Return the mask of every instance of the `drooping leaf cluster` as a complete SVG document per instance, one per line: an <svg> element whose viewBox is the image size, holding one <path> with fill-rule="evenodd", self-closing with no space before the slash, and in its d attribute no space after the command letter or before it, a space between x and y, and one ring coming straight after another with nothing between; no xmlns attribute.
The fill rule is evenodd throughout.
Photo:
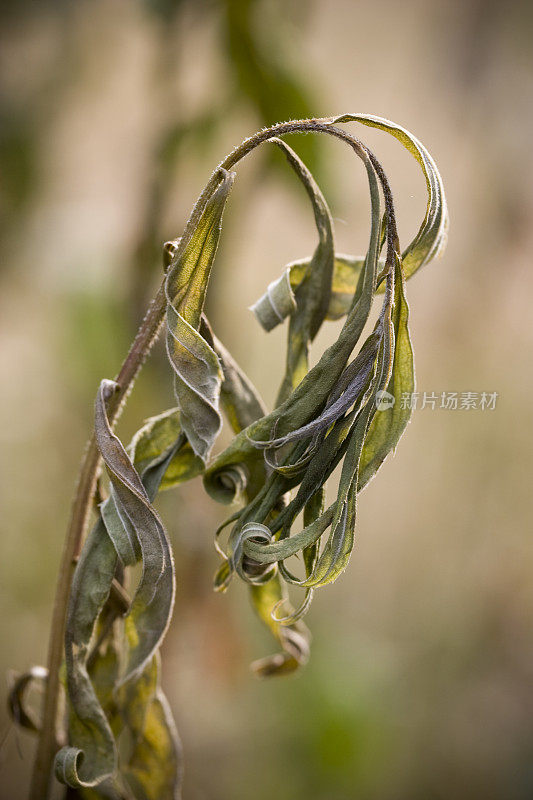
<svg viewBox="0 0 533 800"><path fill-rule="evenodd" d="M443 249L447 230L447 212L442 182L432 157L417 139L398 125L370 115L346 115L336 118L283 123L256 134L233 151L215 171L199 199L181 238L168 245L170 263L166 276L166 347L174 375L177 407L147 421L126 449L111 429L106 408L117 384L102 380L95 403L95 436L110 482L109 496L101 504L97 521L87 539L73 580L65 637L65 682L69 709L68 742L56 756L56 776L88 797L177 798L181 774L179 741L159 683L159 647L171 620L176 572L166 531L153 505L157 493L202 474L207 493L218 502L236 504L236 509L216 534L216 546L223 559L215 578L215 589L224 592L235 575L247 582L256 613L280 644L280 652L252 665L260 676L292 672L309 658L309 633L302 620L316 589L334 581L347 566L354 544L357 496L398 443L411 413L400 397L414 390L415 381L405 281ZM271 143L280 148L311 202L318 238L313 256L291 263L252 308L266 332L289 320L285 370L274 409L268 412L255 388L213 332L204 313L205 296L219 241L224 209L236 176L231 169L260 143ZM332 218L326 201L312 174L280 135L304 131L322 132L342 140L363 163L367 176L371 210L368 251L358 258L336 253ZM423 170L429 192L426 213L415 239L401 252L391 191L385 172L371 151L339 125L352 121L381 129L398 139L414 156ZM324 322L343 318L344 323L337 339L310 368L310 347ZM211 460L210 456L225 415L234 435L228 447ZM140 577L131 601L123 592L124 572L140 564ZM13 702L20 720L26 715L22 698L26 685L21 678ZM304 597L296 611L289 603L288 587L303 587ZM326 483L338 466L339 476L333 500L326 503ZM303 574L296 575L290 559L299 555Z"/></svg>

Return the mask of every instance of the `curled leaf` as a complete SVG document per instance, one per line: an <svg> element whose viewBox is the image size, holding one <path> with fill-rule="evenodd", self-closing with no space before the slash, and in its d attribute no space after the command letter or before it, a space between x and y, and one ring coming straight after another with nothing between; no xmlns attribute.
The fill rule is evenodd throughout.
<svg viewBox="0 0 533 800"><path fill-rule="evenodd" d="M275 572L275 568L270 567L265 570L260 568L262 579L250 586L250 597L257 614L282 647L281 652L251 664L253 671L261 677L286 674L305 664L309 656L309 631L303 623L283 625L274 618L274 612L280 602L286 600L286 591ZM204 334L219 356L224 376L221 395L222 407L234 431L238 432L265 414L265 406L256 389L225 348L213 335L205 319L204 324ZM243 467L238 463L228 465L218 473L221 489L227 492L223 501L236 499L236 481L241 477L239 489L244 498L250 502L258 493L266 480L266 465L260 453L256 451ZM227 586L232 574L228 559L224 559L214 579L215 590L223 591ZM249 570L255 570L253 557L245 566Z"/></svg>
<svg viewBox="0 0 533 800"><path fill-rule="evenodd" d="M125 622L128 650L123 680L142 669L159 645L168 627L174 599L174 565L169 543L163 524L152 505L145 486L120 441L111 431L106 411L106 402L116 388L112 381L102 381L95 407L95 427L97 442L109 474L112 486L112 498L125 535L118 535L118 525L108 525L109 513L102 514L108 533L116 545L118 554L126 549L123 543L126 537L134 557L138 554L142 560L142 575ZM155 471L158 485L174 453L168 453L165 459L158 464Z"/></svg>
<svg viewBox="0 0 533 800"><path fill-rule="evenodd" d="M329 301L325 318L329 320L336 320L346 315L350 308L360 275L365 263L365 257L356 257L340 253L335 253L334 258ZM289 284L293 293L297 291L309 269L313 257L296 260L288 264L285 270ZM382 269L385 263L384 259L380 259L379 264Z"/></svg>
<svg viewBox="0 0 533 800"><path fill-rule="evenodd" d="M441 255L446 245L449 222L448 209L442 179L434 160L423 144L406 129L388 120L371 115L354 114L342 116L332 120L332 124L355 121L387 132L399 140L420 164L427 184L428 198L426 213L416 236L403 252L401 257L404 279L409 279L420 267ZM348 312L359 277L364 265L364 257L336 253L335 258L330 301L326 318L334 320L343 316ZM288 283L293 294L296 292L311 262L312 258L305 258L290 263L286 268L284 280ZM383 284L377 288L377 292L383 292L384 288ZM385 261L381 258L379 266L384 267Z"/></svg>
<svg viewBox="0 0 533 800"><path fill-rule="evenodd" d="M420 165L426 181L428 196L426 213L416 236L401 255L404 275L406 279L431 260L440 256L446 246L449 223L448 209L442 179L433 158L421 142L405 128L389 120L377 116L365 114L345 114L332 120L332 124L354 121L368 126L377 128L392 135L410 152Z"/></svg>
<svg viewBox="0 0 533 800"><path fill-rule="evenodd" d="M268 332L281 323L291 314L296 310L296 301L291 286L289 274L285 271L280 278L270 283L265 294L251 307L251 309L266 332Z"/></svg>
<svg viewBox="0 0 533 800"><path fill-rule="evenodd" d="M144 560L142 577L133 602L124 620L126 631L126 664L122 674L115 680L123 682L149 662L166 629L172 605L174 580L172 560L166 534L151 504L168 468L173 470L173 484L201 467L201 461L192 455L186 439L178 429L176 416L171 412L151 421L137 434L129 448L132 457L138 459L135 467L120 442L109 429L105 405L115 385L108 381L101 384L96 403L96 422L98 442L111 475L112 495L101 507L101 516L88 536L75 572L70 596L65 638L66 678L69 703L69 744L56 755L56 775L60 781L76 787L100 786L114 775L117 765L117 753L114 734L104 707L106 698L102 694L102 672L98 676L89 670L90 646L98 620L109 596L119 553L125 558L124 563L134 563L139 557ZM156 434L150 443L149 430ZM180 466L180 451L185 462Z"/></svg>
<svg viewBox="0 0 533 800"><path fill-rule="evenodd" d="M347 366L348 359L359 338L368 319L376 286L381 234L381 210L377 174L370 158L363 152L362 157L367 169L371 198L371 231L368 254L349 313L337 342L326 350L315 367L310 370L276 411L248 427L206 471L204 478L208 491L219 470L226 468L228 461L238 459L246 464L251 447L283 447L294 442L294 450L281 460L281 465L298 464L309 455L303 476L298 470L280 473L279 469L268 477L260 492L248 503L235 523L228 542L228 566L253 583L256 579L241 560L246 551L243 534L253 524L267 527L271 535L279 531L280 540L288 539L293 522L344 456L350 444L350 433L368 401L369 393L368 382L375 373L377 355L383 333L382 325L367 341L354 361ZM353 526L354 514L343 514L345 499L359 459L353 459L355 467L340 489L336 517L327 516L329 524ZM280 502L286 492L300 482L295 498L280 511ZM357 428L361 445L367 425ZM305 438L318 437L313 440L310 452ZM316 545L316 540L307 540L307 530L305 546ZM313 521L312 536L321 527ZM245 537L252 545L254 537ZM389 304L390 291L384 304ZM320 312L323 318L325 311L324 305ZM276 437L268 436L276 429ZM267 548L274 545L264 541Z"/></svg>
<svg viewBox="0 0 533 800"><path fill-rule="evenodd" d="M62 748L57 754L55 760L55 774L59 781L75 787L97 785L114 774L117 764L117 754L115 740L110 726L89 676L87 666L91 637L98 617L109 595L117 561L117 554L102 521L98 521L87 538L73 578L67 618L65 640L65 653L68 697L69 701L69 745Z"/></svg>
<svg viewBox="0 0 533 800"><path fill-rule="evenodd" d="M20 726L32 731L37 732L41 729L41 723L35 711L27 705L27 695L33 684L41 684L47 680L48 672L44 667L35 666L23 674L16 676L9 691L8 698L8 705L9 711L14 722Z"/></svg>
<svg viewBox="0 0 533 800"><path fill-rule="evenodd" d="M282 648L281 652L253 662L250 668L260 677L280 676L293 672L307 662L309 658L309 633L306 627L301 623L294 622L289 626L281 624L275 619L275 611L281 602L286 602L287 593L277 575L267 582L261 585L253 585L250 589L253 607L259 617L270 630Z"/></svg>

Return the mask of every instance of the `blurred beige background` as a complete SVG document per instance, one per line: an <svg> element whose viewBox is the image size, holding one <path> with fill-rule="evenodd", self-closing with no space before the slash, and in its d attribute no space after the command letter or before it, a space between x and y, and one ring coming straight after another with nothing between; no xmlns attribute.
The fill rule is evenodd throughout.
<svg viewBox="0 0 533 800"><path fill-rule="evenodd" d="M1 34L2 259L0 277L1 392L0 575L1 675L44 662L56 572L76 472L91 422L93 398L100 378L114 375L160 274L159 244L180 233L192 204L216 163L232 146L266 122L287 117L361 111L382 115L406 126L426 144L442 171L451 213L450 241L444 257L421 271L408 285L419 391L498 392L495 411L417 410L397 452L359 499L357 544L349 569L336 584L318 593L308 619L314 636L311 662L298 678L258 683L248 670L249 660L271 652L272 644L252 615L244 588L233 584L227 596L213 595L210 582L217 563L211 535L223 514L196 483L158 501L175 547L179 589L173 624L164 647L164 683L183 739L186 759L185 800L479 800L527 800L533 796L532 372L533 202L530 144L533 121L533 8L530 3L474 0L313 0L230 0L98 2L7 3ZM246 309L289 260L311 253L316 240L312 217L299 188L264 151L242 164L229 208L209 301L211 318L219 334L271 402L279 379L284 330L265 335ZM367 239L368 207L363 170L339 143L299 143L331 197L339 251L362 252ZM352 126L372 146L389 174L398 209L403 245L414 232L425 208L425 183L407 152L385 135ZM173 404L170 374L160 345L141 377L118 431L126 440L146 417ZM34 748L31 737L12 728L1 700L0 797L24 798Z"/></svg>

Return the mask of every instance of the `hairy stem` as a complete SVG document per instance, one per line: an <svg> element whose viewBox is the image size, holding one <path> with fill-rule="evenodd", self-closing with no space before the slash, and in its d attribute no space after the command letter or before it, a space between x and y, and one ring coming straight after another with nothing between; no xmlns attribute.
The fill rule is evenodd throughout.
<svg viewBox="0 0 533 800"><path fill-rule="evenodd" d="M30 800L46 800L50 795L50 783L53 760L57 749L57 721L60 684L59 672L63 656L63 645L66 614L72 578L90 515L98 475L101 465L101 458L93 435L88 443L80 470L77 486L73 501L61 559L54 603L48 653L48 678L44 700L41 732L38 742L29 796ZM163 320L166 304L164 283L152 301L136 336L116 378L119 388L109 403L108 414L111 425L116 421L136 377L157 337Z"/></svg>
<svg viewBox="0 0 533 800"><path fill-rule="evenodd" d="M393 248L396 235L396 225L391 193L387 178L380 164L367 146L357 139L343 130L331 125L335 117L326 117L303 120L293 120L276 124L262 130L247 138L224 158L214 171L195 204L178 245L172 255L174 261L182 256L195 230L206 203L220 182L220 170L230 170L243 158L264 142L285 134L302 133L321 133L335 137L349 144L356 153L368 157L375 168L383 189L389 219L388 234L389 248Z"/></svg>

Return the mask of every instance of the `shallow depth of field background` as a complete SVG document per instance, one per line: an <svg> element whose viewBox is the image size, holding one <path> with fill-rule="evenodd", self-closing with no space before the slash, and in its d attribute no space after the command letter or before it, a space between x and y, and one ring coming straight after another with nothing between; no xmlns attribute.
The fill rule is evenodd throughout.
<svg viewBox="0 0 533 800"><path fill-rule="evenodd" d="M193 201L221 157L245 136L277 118L361 111L383 115L408 127L428 146L442 171L451 213L450 243L443 259L424 268L408 285L419 391L499 392L495 411L417 410L397 452L359 498L357 544L348 570L336 584L318 592L307 620L314 634L311 662L299 677L260 683L249 673L248 662L272 651L273 644L252 616L244 587L234 584L225 597L213 594L210 580L218 562L211 538L224 511L205 495L198 481L157 501L174 543L179 587L173 623L163 649L163 680L184 742L186 765L184 800L525 800L533 797L533 601L531 516L533 203L530 151L533 120L533 10L526 0L504 4L487 0L314 0L183 0L179 2L7 3L1 32L1 365L0 602L2 698L10 674L44 662L56 572L77 467L92 420L92 401L100 378L113 376L161 275L159 244L180 234ZM280 377L285 331L264 334L246 309L290 260L311 253L317 236L304 194L280 158L266 147L242 163L230 203L208 303L212 324L271 403ZM366 250L369 213L364 169L340 142L293 142L316 169L336 218L337 250L354 253ZM425 185L417 166L394 139L355 125L350 128L373 147L392 181L404 246L415 231L425 209ZM173 404L170 372L160 345L138 382L118 431L126 440L145 418ZM32 737L11 729L1 700L0 797L24 798L33 755ZM317 343L317 352L336 333L333 326Z"/></svg>

